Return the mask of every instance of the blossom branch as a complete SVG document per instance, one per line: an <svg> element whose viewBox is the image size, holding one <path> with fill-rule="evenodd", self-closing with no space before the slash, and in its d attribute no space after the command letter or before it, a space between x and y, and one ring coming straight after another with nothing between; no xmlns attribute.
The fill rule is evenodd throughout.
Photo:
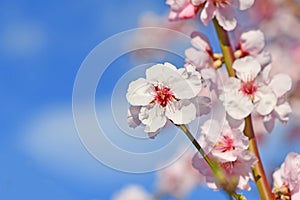
<svg viewBox="0 0 300 200"><path fill-rule="evenodd" d="M249 115L249 116L245 118L245 126L244 133L249 139L249 151L250 151L255 154L258 160L258 161L252 169L252 170L258 190L260 194L261 199L266 200L271 200L273 199L271 190L267 180L265 172L263 168L257 145L256 140L254 133L251 119L251 115ZM220 45L224 56L224 60L228 74L231 78L235 76L235 72L233 68L232 69L232 65L234 61L234 54L230 44L230 39L229 41L228 33L221 27L219 25L216 19L214 17L213 21L219 40Z"/></svg>

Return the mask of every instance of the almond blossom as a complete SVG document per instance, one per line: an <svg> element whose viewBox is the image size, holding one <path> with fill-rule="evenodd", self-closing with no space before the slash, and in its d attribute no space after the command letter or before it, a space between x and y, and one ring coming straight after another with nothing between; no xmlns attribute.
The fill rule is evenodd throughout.
<svg viewBox="0 0 300 200"><path fill-rule="evenodd" d="M239 58L244 57L249 55L257 59L257 60L263 68L264 67L271 63L271 56L269 52L265 50L264 51L265 43L265 39L263 33L259 30L252 30L245 32L241 35L239 44L236 53L235 51L235 56Z"/></svg>
<svg viewBox="0 0 300 200"><path fill-rule="evenodd" d="M199 6L204 6L200 16L202 22L206 25L208 25L211 20L212 20L215 16L220 26L222 26L225 30L229 31L233 30L236 26L237 22L233 8L236 8L240 10L245 10L249 8L253 5L254 1L255 0L193 0L191 1L194 5Z"/></svg>
<svg viewBox="0 0 300 200"><path fill-rule="evenodd" d="M170 63L165 63L163 64L157 64L146 70L146 78L140 78L130 83L126 96L128 102L133 106L129 109L128 118L129 125L134 128L142 123L145 127L145 132L148 132L152 136L156 135L160 128L164 127L168 120L170 120L175 124L187 124L194 120L198 116L202 114L201 109L210 105L207 97L203 97L197 96L202 87L201 74L197 72L193 66L189 66L185 68L178 69Z"/></svg>
<svg viewBox="0 0 300 200"><path fill-rule="evenodd" d="M254 4L254 0L194 0L188 1L190 0L166 0L166 4L170 5L171 9L169 17L170 20L188 19L196 16L198 9L202 9L200 16L201 21L206 25L212 20L215 16L218 22L225 30L229 31L233 30L236 26L237 22L233 8L236 8L240 10L245 10L249 8Z"/></svg>
<svg viewBox="0 0 300 200"><path fill-rule="evenodd" d="M169 18L170 20L187 19L192 18L196 16L198 10L198 6L193 5L190 1L191 0L167 0L166 3L168 5L171 7L171 12L170 10Z"/></svg>
<svg viewBox="0 0 300 200"><path fill-rule="evenodd" d="M273 189L274 197L279 200L288 200L286 199L296 200L300 199L300 155L296 153L292 152L287 155L287 156L284 162L279 169L276 170L273 174L273 178L274 182L273 185Z"/></svg>
<svg viewBox="0 0 300 200"><path fill-rule="evenodd" d="M207 120L202 127L202 134L200 137L199 142L206 150L212 148L208 156L213 160L218 161L228 177L237 180L237 189L249 190L250 188L248 181L252 178L251 173L251 166L253 166L257 160L255 156L251 153L247 151L249 144L248 138L242 132L244 125L240 126L241 127L232 130L226 121L223 127L219 122L215 120ZM213 189L221 189L220 185L216 181L210 168L204 159L203 159L198 152L193 159L193 165L200 173L206 177L207 186ZM216 134L220 130L220 135L216 141L212 135L212 134Z"/></svg>
<svg viewBox="0 0 300 200"><path fill-rule="evenodd" d="M249 56L239 59L234 62L233 67L235 69L237 78L233 77L230 77L224 86L224 90L221 99L228 114L235 119L240 120L248 116L254 110L261 115L271 117L272 119L277 115L279 119L286 120L290 110L286 105L284 99L285 93L291 89L291 80L289 76L282 74L277 74L269 81L267 76L268 72L261 73L261 67L257 60L252 57Z"/></svg>

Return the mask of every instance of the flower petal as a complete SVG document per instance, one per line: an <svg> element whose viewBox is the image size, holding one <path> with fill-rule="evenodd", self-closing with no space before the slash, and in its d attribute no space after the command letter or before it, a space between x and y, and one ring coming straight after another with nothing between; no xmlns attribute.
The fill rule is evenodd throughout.
<svg viewBox="0 0 300 200"><path fill-rule="evenodd" d="M242 34L240 38L241 44L241 46L243 50L248 52L252 55L256 55L260 53L263 49L265 45L264 35L263 35L262 31L258 30L252 30Z"/></svg>
<svg viewBox="0 0 300 200"><path fill-rule="evenodd" d="M292 111L291 107L288 102L285 102L279 105L275 108L275 111L277 115L279 120L282 122L287 122Z"/></svg>
<svg viewBox="0 0 300 200"><path fill-rule="evenodd" d="M159 82L163 83L167 83L171 77L178 77L179 73L178 75L177 68L173 65L167 62L163 64L157 64L152 66L146 70L146 79L155 83Z"/></svg>
<svg viewBox="0 0 300 200"><path fill-rule="evenodd" d="M235 13L234 12L230 6L225 6L223 7L219 7L216 11L216 18L218 21L219 25L223 27L226 31L230 31L234 29L236 26L237 25L237 21L235 17Z"/></svg>
<svg viewBox="0 0 300 200"><path fill-rule="evenodd" d="M140 78L130 83L128 89L126 96L127 100L131 105L136 106L141 106L148 105L154 98L152 94L151 93L153 89L152 90L152 85L146 80L144 78Z"/></svg>
<svg viewBox="0 0 300 200"><path fill-rule="evenodd" d="M203 51L211 50L210 44L208 38L206 36L199 32L193 32L191 35L192 39L191 40L191 44L196 48Z"/></svg>
<svg viewBox="0 0 300 200"><path fill-rule="evenodd" d="M143 107L142 107L140 112L139 115L139 119L145 126L145 132L155 132L157 131L165 125L167 121L164 110L163 109L160 105L154 104L155 105L151 105Z"/></svg>
<svg viewBox="0 0 300 200"><path fill-rule="evenodd" d="M196 109L196 116L198 117L202 115L207 114L210 112L211 108L211 99L207 97L201 96L197 96L195 97L190 100L194 105Z"/></svg>
<svg viewBox="0 0 300 200"><path fill-rule="evenodd" d="M264 116L263 120L264 126L268 133L269 132L270 134L270 131L271 133L275 125L275 118L273 114L272 112L272 114L265 116Z"/></svg>
<svg viewBox="0 0 300 200"><path fill-rule="evenodd" d="M270 86L278 98L282 96L291 89L292 84L292 80L291 80L290 76L289 76L285 74L278 74L274 75L269 85L271 85Z"/></svg>
<svg viewBox="0 0 300 200"><path fill-rule="evenodd" d="M237 7L241 10L245 10L250 8L254 4L254 0L238 0L238 4Z"/></svg>
<svg viewBox="0 0 300 200"><path fill-rule="evenodd" d="M260 86L259 91L256 92L255 99L255 104L256 108L255 108L258 113L264 116L270 114L275 107L277 102L277 98L270 88L266 87L261 87Z"/></svg>
<svg viewBox="0 0 300 200"><path fill-rule="evenodd" d="M199 51L193 48L188 48L190 49L185 50L186 60L186 62L190 63L196 66L198 70L199 69L200 69L208 67L209 59L210 59L209 55L205 52L203 51Z"/></svg>
<svg viewBox="0 0 300 200"><path fill-rule="evenodd" d="M141 124L141 122L138 117L139 117L139 113L141 109L141 106L130 106L130 108L128 110L128 114L127 121L129 125L131 128L135 128Z"/></svg>
<svg viewBox="0 0 300 200"><path fill-rule="evenodd" d="M186 80L186 82L189 86L189 88L193 90L193 93L198 94L202 88L202 79L201 75L197 70L196 72L195 66L191 65L186 65L185 68L178 69L178 71L182 77Z"/></svg>
<svg viewBox="0 0 300 200"><path fill-rule="evenodd" d="M230 93L224 94L223 99L223 104L227 113L233 118L239 120L240 120L248 116L252 111L254 107L251 101L248 97L242 95L242 94L235 92Z"/></svg>
<svg viewBox="0 0 300 200"><path fill-rule="evenodd" d="M209 1L206 1L205 5L201 13L200 18L203 23L203 24L207 26L211 20L212 20L215 15L216 8L213 4L213 2L208 0Z"/></svg>
<svg viewBox="0 0 300 200"><path fill-rule="evenodd" d="M175 102L167 107L166 110L166 116L175 124L179 124L177 125L183 124L187 124L194 120L196 117L196 109L194 104L193 104L188 100L182 100Z"/></svg>
<svg viewBox="0 0 300 200"><path fill-rule="evenodd" d="M261 67L257 60L250 56L247 56L240 59L237 59L233 64L233 68L234 70L235 68L237 77L243 81L243 82L247 82L252 81L256 78L258 74L261 70Z"/></svg>

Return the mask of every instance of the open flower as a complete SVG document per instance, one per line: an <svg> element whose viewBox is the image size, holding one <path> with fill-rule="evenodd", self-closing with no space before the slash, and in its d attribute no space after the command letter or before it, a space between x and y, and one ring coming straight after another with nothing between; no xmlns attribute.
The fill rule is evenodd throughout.
<svg viewBox="0 0 300 200"><path fill-rule="evenodd" d="M132 106L129 110L128 120L131 127L135 127L141 124L145 125L145 132L152 133L156 133L165 125L168 120L170 120L175 124L187 124L194 120L197 116L201 114L201 105L208 106L208 97L201 97L197 96L201 89L202 88L201 77L200 73L196 71L194 67L190 66L182 69L178 69L170 63L166 63L164 64L157 64L146 70L146 78L140 78L130 83L126 96L127 100Z"/></svg>
<svg viewBox="0 0 300 200"><path fill-rule="evenodd" d="M286 199L296 200L300 199L300 155L296 153L292 152L287 155L287 156L284 162L279 169L276 170L273 174L273 191L275 198L279 200Z"/></svg>
<svg viewBox="0 0 300 200"><path fill-rule="evenodd" d="M283 118L286 117L287 112L290 112L284 107L277 107L282 105L282 101L281 99L286 92L291 89L291 79L286 75L282 74L278 74L273 77L270 82L266 77L265 73L261 73L261 67L257 60L252 57L248 56L243 58L239 59L234 62L233 67L235 69L237 78L233 77L230 77L224 86L224 90L221 99L225 108L227 112L231 117L235 119L240 120L246 117L254 110L259 114L263 116L268 116L274 112L283 113L279 115Z"/></svg>
<svg viewBox="0 0 300 200"><path fill-rule="evenodd" d="M241 35L239 44L236 53L235 51L235 56L239 58L247 56L251 56L255 58L260 63L262 67L264 67L271 63L271 56L269 52L265 50L264 49L265 45L265 41L264 34L259 30L251 30L246 32L245 32Z"/></svg>
<svg viewBox="0 0 300 200"><path fill-rule="evenodd" d="M233 9L233 8L237 8L240 10L245 10L249 8L253 5L254 1L255 0L192 0L192 3L197 6L204 5L202 12L200 17L202 22L206 25L208 25L211 20L212 20L215 16L218 21L218 22L225 30L230 31L234 29L236 27L237 23Z"/></svg>
<svg viewBox="0 0 300 200"><path fill-rule="evenodd" d="M170 20L187 19L192 18L196 16L198 10L198 6L193 5L189 0L167 0L166 3L168 5L171 7L171 12L170 10L169 18Z"/></svg>
<svg viewBox="0 0 300 200"><path fill-rule="evenodd" d="M237 189L250 189L248 182L251 177L251 167L257 160L254 155L247 150L249 145L249 141L247 137L243 134L244 124L243 124L236 128L231 128L226 120L223 126L219 121L213 120L207 120L201 128L202 133L199 139L200 144L207 153L210 158L218 162L225 172L229 179L230 178L237 180ZM208 187L215 189L221 189L220 185L216 181L210 168L204 159L200 155L199 153L196 153L193 158L193 165L201 174L205 176Z"/></svg>
<svg viewBox="0 0 300 200"><path fill-rule="evenodd" d="M171 9L169 17L170 20L187 19L195 17L199 9L203 8L202 9L200 17L201 20L206 26L215 16L218 22L225 30L230 31L236 27L237 23L233 9L233 8L237 8L240 10L245 10L249 8L254 4L254 0L167 0L165 3L171 6Z"/></svg>

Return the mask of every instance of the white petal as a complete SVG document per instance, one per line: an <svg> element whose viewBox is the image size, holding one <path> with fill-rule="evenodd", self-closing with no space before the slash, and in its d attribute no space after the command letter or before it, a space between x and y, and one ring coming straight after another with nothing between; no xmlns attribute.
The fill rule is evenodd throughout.
<svg viewBox="0 0 300 200"><path fill-rule="evenodd" d="M281 120L283 122L287 122L289 118L289 116L292 111L292 110L288 102L284 102L283 104L279 105L275 108L275 112L277 113L279 120Z"/></svg>
<svg viewBox="0 0 300 200"><path fill-rule="evenodd" d="M241 10L245 10L250 8L254 4L254 0L239 0L239 3L238 8Z"/></svg>
<svg viewBox="0 0 300 200"><path fill-rule="evenodd" d="M183 124L187 124L194 120L196 117L196 109L194 105L188 100L181 100L177 102L175 102L172 104L168 105L166 109L166 116L175 124L179 124L177 125Z"/></svg>
<svg viewBox="0 0 300 200"><path fill-rule="evenodd" d="M202 88L202 82L201 75L197 70L196 72L195 66L191 65L186 65L185 68L178 69L178 71L181 75L181 76L187 81L185 82L189 84L189 88L193 90L193 93L198 94Z"/></svg>
<svg viewBox="0 0 300 200"><path fill-rule="evenodd" d="M208 153L212 150L221 134L223 126L222 125L219 121L212 119L206 121L205 122L201 127L201 134L199 139L199 143L202 147L206 153Z"/></svg>
<svg viewBox="0 0 300 200"><path fill-rule="evenodd" d="M203 23L203 24L207 26L211 20L212 20L215 15L216 8L213 4L213 2L209 0L210 1L206 1L205 5L201 13L200 18Z"/></svg>
<svg viewBox="0 0 300 200"><path fill-rule="evenodd" d="M163 109L160 105L154 104L154 105L143 107L142 106L141 110L139 114L139 118L141 121L145 126L145 132L155 132L161 128L165 125L167 121L164 110Z"/></svg>
<svg viewBox="0 0 300 200"><path fill-rule="evenodd" d="M235 17L235 13L234 12L230 6L226 6L224 7L219 7L216 11L216 18L218 21L219 25L223 27L226 31L230 31L234 29L236 27L237 23L237 21Z"/></svg>
<svg viewBox="0 0 300 200"><path fill-rule="evenodd" d="M289 76L285 74L275 74L270 83L270 86L278 98L282 96L291 89L292 83L290 76Z"/></svg>
<svg viewBox="0 0 300 200"><path fill-rule="evenodd" d="M153 90L152 87L152 86L148 81L143 78L140 78L130 83L128 89L126 96L128 102L132 105L137 106L141 106L148 105L154 98L152 94L151 94Z"/></svg>
<svg viewBox="0 0 300 200"><path fill-rule="evenodd" d="M171 78L170 77L178 76L177 68L173 65L169 63L164 63L166 64L157 64L152 66L146 70L146 79L155 83L159 82L164 83L169 82L167 81Z"/></svg>
<svg viewBox="0 0 300 200"><path fill-rule="evenodd" d="M272 60L272 56L271 56L270 52L266 51L262 51L262 52L255 56L255 57L260 64L263 68L270 64Z"/></svg>
<svg viewBox="0 0 300 200"><path fill-rule="evenodd" d="M263 123L264 121L264 126L268 133L269 132L270 134L270 131L271 133L275 125L275 116L273 114L272 112L272 114L265 116L264 115Z"/></svg>
<svg viewBox="0 0 300 200"><path fill-rule="evenodd" d="M207 97L199 96L197 96L195 97L190 100L194 105L196 109L196 116L198 117L202 115L207 114L210 112L211 108L211 99Z"/></svg>
<svg viewBox="0 0 300 200"><path fill-rule="evenodd" d="M203 68L208 67L210 57L209 56L207 53L208 52L200 51L199 51L193 48L188 48L190 49L185 50L186 60L189 63L191 63L197 67L197 69L199 69Z"/></svg>
<svg viewBox="0 0 300 200"><path fill-rule="evenodd" d="M281 174L281 170L279 169L277 169L273 174L273 178L274 186L275 184L279 186L279 187L282 186L283 182Z"/></svg>
<svg viewBox="0 0 300 200"><path fill-rule="evenodd" d="M141 106L130 106L130 108L128 110L128 114L127 121L129 125L131 128L135 128L141 124L141 122L138 117L139 117L139 113L141 109Z"/></svg>
<svg viewBox="0 0 300 200"><path fill-rule="evenodd" d="M241 41L241 43L242 49L247 51L252 55L256 55L260 53L263 49L265 45L265 42L263 33L259 30L252 30L242 34L240 39Z"/></svg>
<svg viewBox="0 0 300 200"><path fill-rule="evenodd" d="M155 65L150 68L146 70L146 74L147 80L153 82L153 84L162 84L167 87L170 88L176 98L181 99L189 99L195 97L199 92L199 88L195 87L189 83L190 82L186 80L181 76L180 71L177 70L176 67L169 63L164 63L164 65L160 64Z"/></svg>
<svg viewBox="0 0 300 200"><path fill-rule="evenodd" d="M191 35L192 39L191 40L191 44L196 48L203 51L211 50L211 48L209 44L210 44L208 38L204 35L201 33L197 32L193 32Z"/></svg>
<svg viewBox="0 0 300 200"><path fill-rule="evenodd" d="M224 94L224 97L223 104L227 113L233 118L239 120L240 120L246 117L251 113L253 109L253 105L251 101L248 97L241 95L243 94L237 93L235 93L231 92L233 93L228 93Z"/></svg>
<svg viewBox="0 0 300 200"><path fill-rule="evenodd" d="M260 114L264 116L270 114L271 112L275 107L277 102L277 98L270 88L266 87L261 87L256 93L255 97L255 101L256 111Z"/></svg>
<svg viewBox="0 0 300 200"><path fill-rule="evenodd" d="M238 79L233 77L229 77L225 84L224 85L223 89L224 93L233 92L238 91L240 89L241 85L241 81Z"/></svg>
<svg viewBox="0 0 300 200"><path fill-rule="evenodd" d="M256 78L258 74L261 70L261 67L257 60L250 56L248 56L240 59L238 59L233 63L233 67L236 71L236 74L238 78L245 82L252 81Z"/></svg>

